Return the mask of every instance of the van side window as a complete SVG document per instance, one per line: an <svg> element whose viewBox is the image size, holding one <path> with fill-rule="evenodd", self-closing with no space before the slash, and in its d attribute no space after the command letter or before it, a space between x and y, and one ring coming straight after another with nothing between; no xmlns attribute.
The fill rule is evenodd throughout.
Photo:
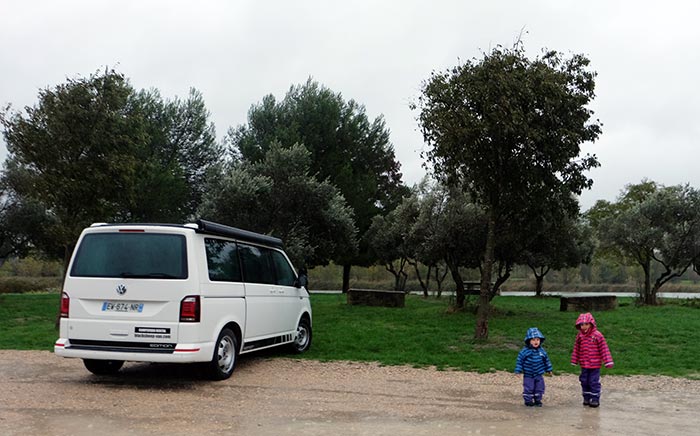
<svg viewBox="0 0 700 436"><path fill-rule="evenodd" d="M242 244L239 244L239 252L244 274L244 281L252 283L275 284L275 275L274 268L270 254L270 250L260 247Z"/></svg>
<svg viewBox="0 0 700 436"><path fill-rule="evenodd" d="M233 242L209 238L205 238L205 242L209 279L213 281L219 281L242 282L241 271L237 253L237 245Z"/></svg>
<svg viewBox="0 0 700 436"><path fill-rule="evenodd" d="M276 274L276 284L286 286L294 286L295 277L294 273L289 263L282 253L273 250L271 252Z"/></svg>

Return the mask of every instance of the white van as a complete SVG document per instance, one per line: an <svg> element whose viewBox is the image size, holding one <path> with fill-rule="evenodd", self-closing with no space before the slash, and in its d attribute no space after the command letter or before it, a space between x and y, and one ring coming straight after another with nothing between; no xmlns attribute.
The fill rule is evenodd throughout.
<svg viewBox="0 0 700 436"><path fill-rule="evenodd" d="M61 305L60 337L54 347L56 355L72 358L82 358L87 369L96 374L116 373L126 361L169 362L203 362L211 378L221 380L231 376L239 354L285 344L292 352L301 353L310 348L312 337L312 313L304 274L297 275L283 249L280 239L199 219L196 224L175 225L161 224L94 224L82 232L71 260L64 284Z"/></svg>

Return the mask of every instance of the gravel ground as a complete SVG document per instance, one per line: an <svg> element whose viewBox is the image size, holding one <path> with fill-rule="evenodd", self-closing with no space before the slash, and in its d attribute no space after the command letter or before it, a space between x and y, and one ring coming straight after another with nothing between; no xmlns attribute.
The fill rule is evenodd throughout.
<svg viewBox="0 0 700 436"><path fill-rule="evenodd" d="M544 408L527 408L521 405L521 377L507 373L480 374L405 367L385 367L369 363L321 362L268 357L242 357L232 378L222 382L206 381L193 366L128 363L117 377L100 377L87 373L80 360L59 358L48 352L0 350L0 435L113 435L158 434L181 435L222 433L245 435L451 435L479 434L512 435L527 433L554 435L674 435L699 434L700 381L659 377L632 377L604 375L602 405L598 410L581 406L577 376L571 375L548 377Z"/></svg>

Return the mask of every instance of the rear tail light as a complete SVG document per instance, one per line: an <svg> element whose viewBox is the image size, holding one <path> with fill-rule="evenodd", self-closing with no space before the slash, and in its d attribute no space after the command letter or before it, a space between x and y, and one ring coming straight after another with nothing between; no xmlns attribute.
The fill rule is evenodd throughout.
<svg viewBox="0 0 700 436"><path fill-rule="evenodd" d="M63 292L62 294L60 308L60 317L63 318L68 318L69 316L69 311L70 299L67 293Z"/></svg>
<svg viewBox="0 0 700 436"><path fill-rule="evenodd" d="M180 322L200 322L200 296L187 296L181 301L180 310Z"/></svg>

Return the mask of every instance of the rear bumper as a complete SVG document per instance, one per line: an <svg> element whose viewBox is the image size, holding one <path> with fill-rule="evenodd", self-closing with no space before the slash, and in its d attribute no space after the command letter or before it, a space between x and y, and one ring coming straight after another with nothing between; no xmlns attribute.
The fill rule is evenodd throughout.
<svg viewBox="0 0 700 436"><path fill-rule="evenodd" d="M117 343L99 345L93 344L86 345L82 343L80 345L72 344L69 339L59 337L54 346L54 351L57 356L72 358L149 362L170 363L205 362L212 360L214 348L214 342L190 344L176 344L171 349L167 350L157 348L153 349L135 349L129 346L119 347Z"/></svg>

